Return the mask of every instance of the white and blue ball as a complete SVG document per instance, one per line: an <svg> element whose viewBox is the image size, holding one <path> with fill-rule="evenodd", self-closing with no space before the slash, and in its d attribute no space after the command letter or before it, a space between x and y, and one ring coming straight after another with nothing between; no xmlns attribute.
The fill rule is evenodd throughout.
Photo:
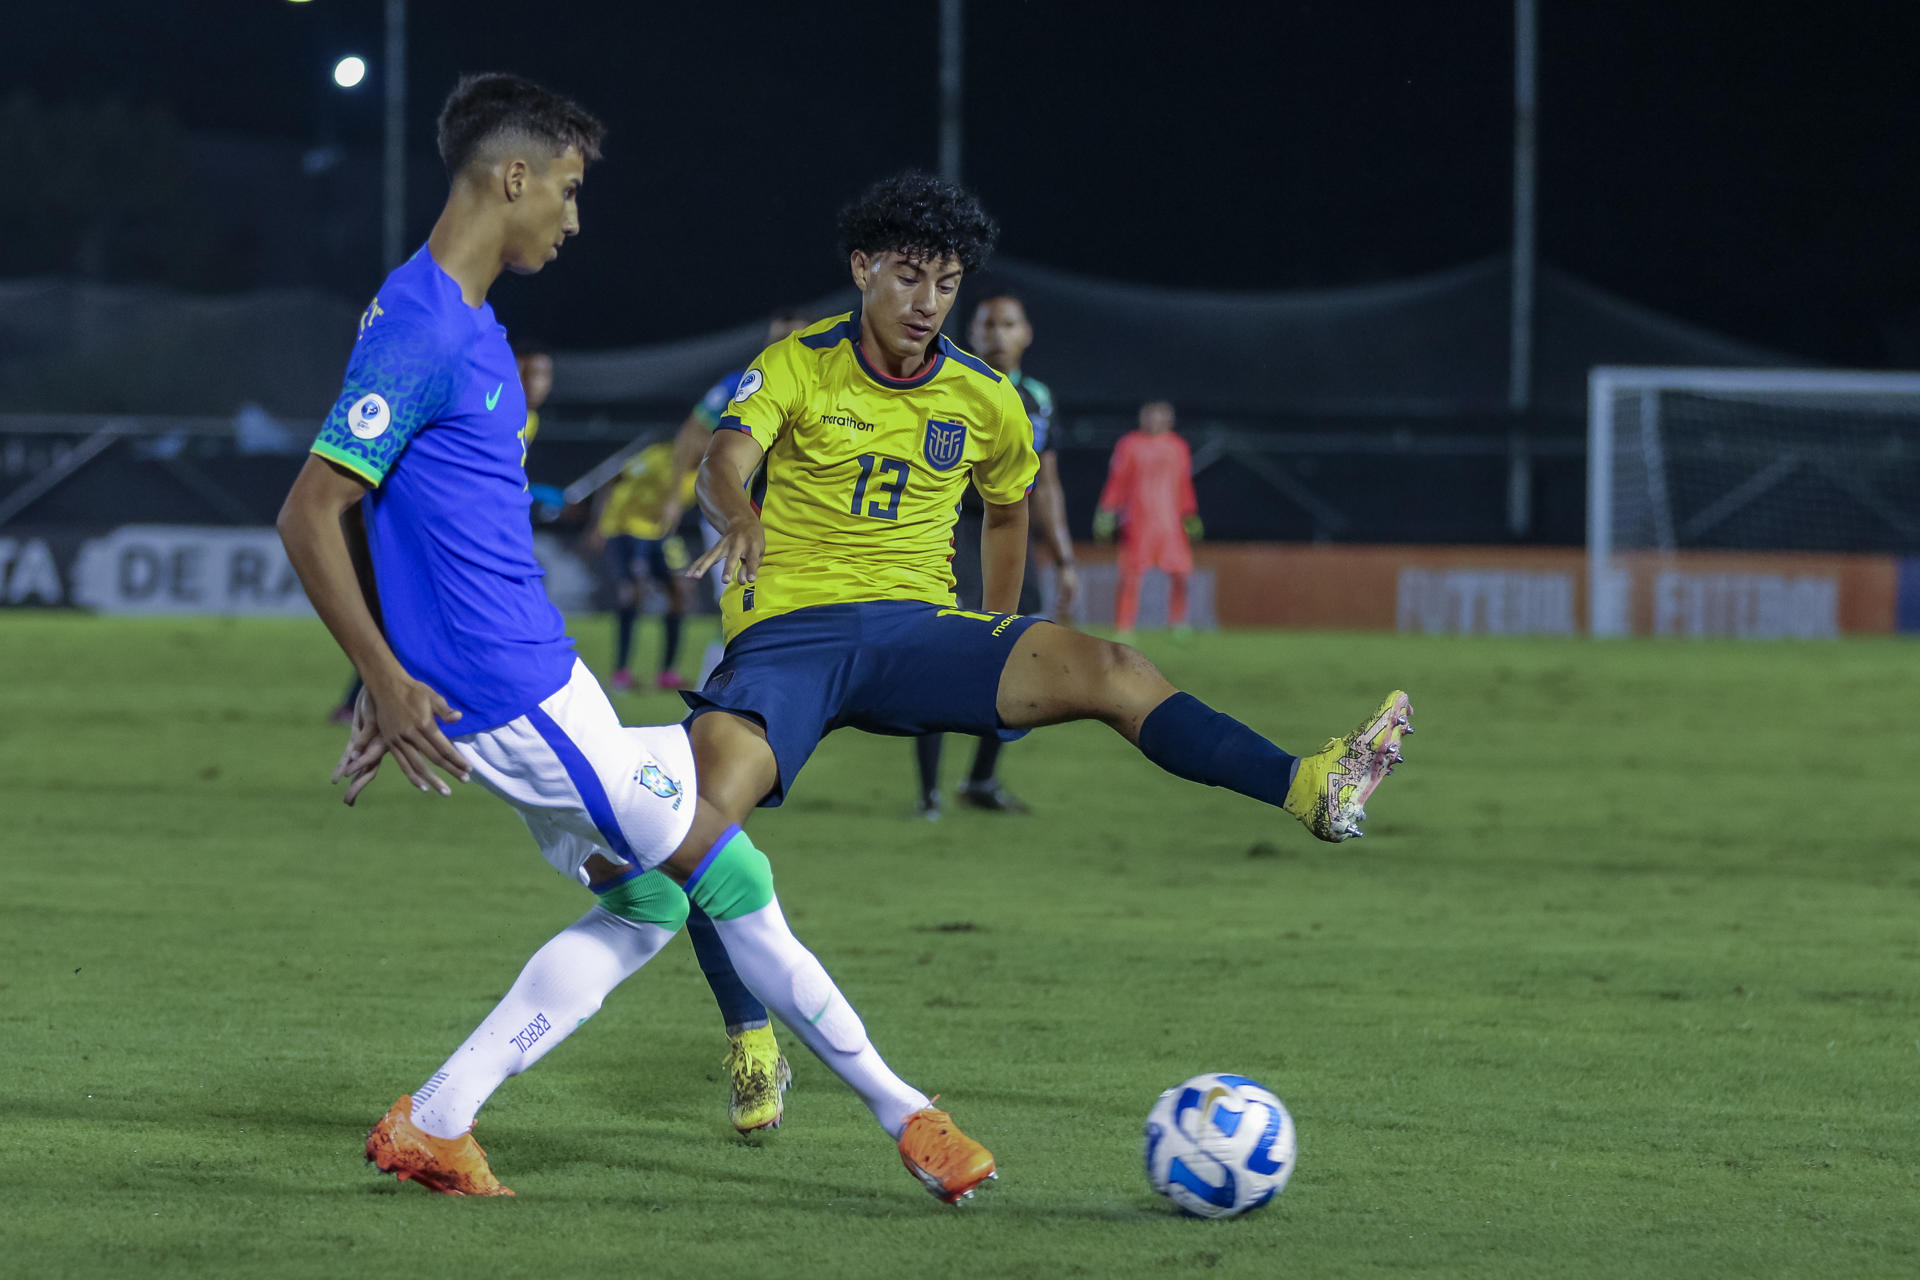
<svg viewBox="0 0 1920 1280"><path fill-rule="evenodd" d="M1295 1163L1296 1139L1293 1121L1284 1104L1270 1091L1246 1076L1214 1073L1197 1076L1160 1095L1147 1120L1144 1137L1145 1168L1152 1187L1186 1213L1211 1219L1235 1216L1263 1206L1283 1190Z"/></svg>

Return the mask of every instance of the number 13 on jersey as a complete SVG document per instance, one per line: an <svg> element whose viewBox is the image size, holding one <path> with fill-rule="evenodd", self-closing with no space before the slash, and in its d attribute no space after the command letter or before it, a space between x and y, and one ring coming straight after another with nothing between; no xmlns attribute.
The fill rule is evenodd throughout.
<svg viewBox="0 0 1920 1280"><path fill-rule="evenodd" d="M889 520L897 520L901 498L910 470L909 464L897 459L862 453L857 459L861 472L854 489L850 511L854 514ZM868 501L870 481L874 497ZM880 478L875 482L876 471Z"/></svg>

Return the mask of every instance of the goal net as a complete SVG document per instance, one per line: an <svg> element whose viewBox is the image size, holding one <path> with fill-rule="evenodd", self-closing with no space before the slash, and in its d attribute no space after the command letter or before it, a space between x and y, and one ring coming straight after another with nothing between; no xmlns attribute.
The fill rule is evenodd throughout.
<svg viewBox="0 0 1920 1280"><path fill-rule="evenodd" d="M1589 627L1596 636L1635 631L1635 569L1689 552L1920 554L1920 374L1777 370L1600 367L1589 375ZM1771 609L1774 621L1753 634L1830 634L1831 601L1823 612L1818 582L1787 572L1757 579L1773 598L1739 607Z"/></svg>

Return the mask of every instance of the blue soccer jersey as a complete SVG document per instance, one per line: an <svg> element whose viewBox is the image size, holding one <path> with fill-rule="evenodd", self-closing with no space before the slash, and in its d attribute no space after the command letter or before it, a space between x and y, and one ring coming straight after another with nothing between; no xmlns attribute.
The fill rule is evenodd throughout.
<svg viewBox="0 0 1920 1280"><path fill-rule="evenodd" d="M743 367L726 375L713 385L694 409L692 416L710 431L715 430L748 370Z"/></svg>
<svg viewBox="0 0 1920 1280"><path fill-rule="evenodd" d="M467 307L458 286L424 247L388 277L363 317L339 398L311 450L373 485L363 504L386 638L404 667L464 714L454 732L480 732L506 724L567 684L575 656L561 617L544 592L543 571L534 556L524 459L527 406L512 352L490 306Z"/></svg>

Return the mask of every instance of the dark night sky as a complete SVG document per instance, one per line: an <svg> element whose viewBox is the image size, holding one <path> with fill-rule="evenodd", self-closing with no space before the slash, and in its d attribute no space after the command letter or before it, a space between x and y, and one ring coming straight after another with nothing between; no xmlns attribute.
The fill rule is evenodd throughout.
<svg viewBox="0 0 1920 1280"><path fill-rule="evenodd" d="M1064 270L1136 282L1241 290L1340 285L1434 270L1505 250L1510 226L1512 7L1497 0L1096 6L969 0L967 30L966 175L1004 224L1003 251ZM1920 174L1911 157L1920 128L1920 5L1541 1L1539 243L1543 260L1681 318L1814 358L1864 365L1920 358L1889 333L1920 327ZM410 146L427 152L439 99L460 70L515 69L577 96L611 124L608 159L589 176L582 237L541 278L502 285L501 308L564 346L622 345L717 328L789 299L817 296L845 281L831 242L834 209L873 176L936 159L937 4L512 4L489 0L412 0ZM337 52L380 53L381 0L155 5L103 1L41 9L0 48L0 83L57 103L118 98L166 105L190 127L311 141L327 108L346 141L378 143L378 81L347 98L321 86ZM423 238L440 193L415 189L408 238ZM356 298L378 284L372 263L364 278L333 283Z"/></svg>

